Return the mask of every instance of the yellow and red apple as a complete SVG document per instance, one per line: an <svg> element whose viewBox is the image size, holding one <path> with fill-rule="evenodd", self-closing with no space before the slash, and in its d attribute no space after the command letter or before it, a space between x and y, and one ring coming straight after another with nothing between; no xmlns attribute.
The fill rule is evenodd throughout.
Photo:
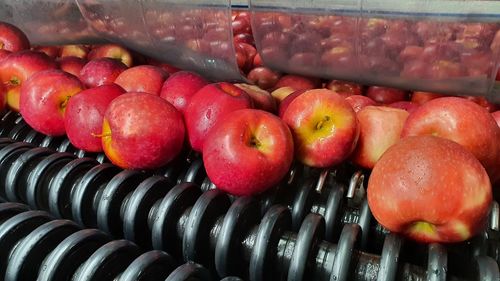
<svg viewBox="0 0 500 281"><path fill-rule="evenodd" d="M145 93L127 93L115 98L109 105L105 113L102 126L102 144L105 154L112 163L124 169L134 169L138 170L159 168L167 164L179 154L183 146L185 133L185 129L181 113L165 100L158 96Z"/></svg>
<svg viewBox="0 0 500 281"><path fill-rule="evenodd" d="M15 26L11 24L4 22L0 22L0 50L6 50L12 52L17 52L22 50L26 50L30 48L30 44L28 39L24 32Z"/></svg>
<svg viewBox="0 0 500 281"><path fill-rule="evenodd" d="M387 150L376 164L371 173L368 184L368 203L374 216L379 223L389 230L397 233L401 233L415 240L422 242L443 242L447 243L464 241L479 233L485 226L492 200L491 184L484 168L474 155L455 142L442 138L431 136L417 136L403 139Z"/></svg>
<svg viewBox="0 0 500 281"><path fill-rule="evenodd" d="M29 78L22 87L20 97L20 112L27 124L37 131L44 134L52 136L61 136L65 134L64 117L67 105L70 98L84 89L84 87L77 77L60 70L44 70L36 73Z"/></svg>
<svg viewBox="0 0 500 281"><path fill-rule="evenodd" d="M359 133L359 127L355 112L349 104L339 95L327 89L308 90L294 99L289 105L283 115L283 119L290 128L294 137L295 149L295 153L298 159L304 164L315 167L328 167L336 165L348 158L354 149L356 145Z"/></svg>

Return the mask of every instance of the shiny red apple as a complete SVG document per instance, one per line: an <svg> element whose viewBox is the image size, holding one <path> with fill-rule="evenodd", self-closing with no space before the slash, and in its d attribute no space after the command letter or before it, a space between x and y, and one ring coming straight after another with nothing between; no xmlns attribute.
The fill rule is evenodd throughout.
<svg viewBox="0 0 500 281"><path fill-rule="evenodd" d="M195 73L187 71L180 71L171 75L164 83L161 89L160 96L165 99L177 108L181 112L184 114L187 107L193 95L202 88L208 84L208 81L199 75Z"/></svg>
<svg viewBox="0 0 500 281"><path fill-rule="evenodd" d="M0 49L6 50L12 52L17 52L22 50L26 50L30 48L30 44L28 39L24 32L15 26L11 24L4 22L0 22Z"/></svg>
<svg viewBox="0 0 500 281"><path fill-rule="evenodd" d="M264 111L253 109L242 109L231 113L218 122L208 135L203 150L203 159L207 174L211 181L220 189L237 196L246 196L258 194L278 184L287 173L291 165L294 154L294 149L292 136L287 125L276 116Z"/></svg>
<svg viewBox="0 0 500 281"><path fill-rule="evenodd" d="M97 59L91 60L82 68L78 77L83 82L86 87L91 88L99 86L104 85L112 84L121 73L127 69L127 66L117 60L109 58L99 58Z"/></svg>
<svg viewBox="0 0 500 281"><path fill-rule="evenodd" d="M141 65L132 67L121 72L115 80L114 83L120 86L128 92L143 92L152 94L156 95L160 95L161 90L164 82L167 78L168 74L160 68L155 66L147 65Z"/></svg>

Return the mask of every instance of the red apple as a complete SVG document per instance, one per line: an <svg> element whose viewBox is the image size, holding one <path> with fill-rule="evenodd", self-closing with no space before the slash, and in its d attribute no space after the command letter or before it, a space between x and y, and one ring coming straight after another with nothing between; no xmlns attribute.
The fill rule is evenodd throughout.
<svg viewBox="0 0 500 281"><path fill-rule="evenodd" d="M133 66L133 60L131 52L125 48L119 45L115 44L103 44L105 45L100 45L93 48L88 54L88 60L92 60L100 58L109 58L117 60L122 63L129 67Z"/></svg>
<svg viewBox="0 0 500 281"><path fill-rule="evenodd" d="M190 101L192 96L202 88L209 83L202 77L195 73L186 71L181 71L173 74L165 81L161 89L160 96L165 99L173 105L182 113L184 114L187 107Z"/></svg>
<svg viewBox="0 0 500 281"><path fill-rule="evenodd" d="M395 103L395 102L407 100L408 96L408 95L405 91L397 89L385 87L376 86L372 86L367 89L366 95L378 103L383 104L388 104Z"/></svg>
<svg viewBox="0 0 500 281"><path fill-rule="evenodd" d="M71 97L84 89L84 87L77 77L60 70L46 70L38 72L30 77L22 86L20 98L20 112L27 124L37 131L47 135L56 136L60 136L65 134L64 119L65 112L68 101Z"/></svg>
<svg viewBox="0 0 500 281"><path fill-rule="evenodd" d="M104 114L109 104L116 98L126 91L116 84L114 84L100 86L95 88L84 90L70 98L67 104L64 118L64 122L67 136L71 142L76 148L91 152L103 152L101 139L98 137L102 132L102 127Z"/></svg>
<svg viewBox="0 0 500 281"><path fill-rule="evenodd" d="M272 113L276 111L276 103L274 99L269 92L258 87L258 86L246 84L240 83L242 84L236 84L234 85L243 90L252 98L255 108L267 111Z"/></svg>
<svg viewBox="0 0 500 281"><path fill-rule="evenodd" d="M180 152L184 143L185 129L181 113L174 108L171 104L158 96L145 93L128 93L115 98L109 105L103 118L102 143L105 154L112 163L124 169L154 169L165 165L175 158Z"/></svg>
<svg viewBox="0 0 500 281"><path fill-rule="evenodd" d="M66 57L61 58L58 63L59 63L59 68L62 70L78 77L80 73L83 68L87 63L88 62L84 59L77 57L70 56L66 56Z"/></svg>
<svg viewBox="0 0 500 281"><path fill-rule="evenodd" d="M411 114L411 113L417 109L420 105L410 101L399 101L401 102L397 102L387 105L392 108L396 108L404 110Z"/></svg>
<svg viewBox="0 0 500 281"><path fill-rule="evenodd" d="M351 158L352 162L364 168L372 169L376 163L387 149L399 141L402 129L409 114L406 110L382 106L367 106L357 113L357 118L359 122L360 130L359 140L356 148L353 153Z"/></svg>
<svg viewBox="0 0 500 281"><path fill-rule="evenodd" d="M91 88L99 86L104 85L112 84L121 73L127 69L126 65L117 60L109 58L98 58L90 61L82 68L78 77L79 77L86 87Z"/></svg>
<svg viewBox="0 0 500 281"><path fill-rule="evenodd" d="M254 67L254 68L263 66L262 58L261 57L259 53L257 53L254 58L252 66Z"/></svg>
<svg viewBox="0 0 500 281"><path fill-rule="evenodd" d="M494 111L496 112L491 113L496 122L499 127L500 127L500 110L498 111Z"/></svg>
<svg viewBox="0 0 500 281"><path fill-rule="evenodd" d="M419 136L404 139L387 150L377 163L371 173L368 184L368 203L373 214L377 221L390 231L403 234L415 240L422 242L458 242L467 240L484 229L492 200L492 194L491 185L486 172L479 161L472 154L456 143L442 138L431 136Z"/></svg>
<svg viewBox="0 0 500 281"><path fill-rule="evenodd" d="M497 110L499 110L498 109L497 105L492 103L485 98L481 96L466 96L465 98L474 102L479 105L483 107L489 112L493 112Z"/></svg>
<svg viewBox="0 0 500 281"><path fill-rule="evenodd" d="M413 92L411 96L411 101L417 104L421 105L431 100L436 99L441 97L445 97L445 95L436 93L427 92L415 91L417 92Z"/></svg>
<svg viewBox="0 0 500 281"><path fill-rule="evenodd" d="M50 69L54 69L57 67L56 63L43 53L26 50L10 54L10 55L0 61L0 82L6 87L7 103L12 110L19 111L19 96L22 84L33 74L40 71Z"/></svg>
<svg viewBox="0 0 500 281"><path fill-rule="evenodd" d="M274 87L275 89L283 87L290 87L294 89L295 90L308 90L318 88L321 86L320 80L316 78L304 77L305 76L293 75L289 74L281 77Z"/></svg>
<svg viewBox="0 0 500 281"><path fill-rule="evenodd" d="M86 58L88 53L89 53L89 49L86 46L82 45L65 45L61 47L60 56L61 58L68 57L76 57L84 59Z"/></svg>
<svg viewBox="0 0 500 281"><path fill-rule="evenodd" d="M452 97L445 97L432 100L422 105L408 117L402 132L402 137L422 135L433 135L452 140L463 146L473 154L483 165L494 183L500 176L500 140L500 129L491 115L488 111L475 103L464 98Z"/></svg>
<svg viewBox="0 0 500 281"><path fill-rule="evenodd" d="M26 50L30 48L30 44L28 39L26 35L20 29L15 26L5 22L0 22L0 49L6 50L12 52L17 52L22 50Z"/></svg>
<svg viewBox="0 0 500 281"><path fill-rule="evenodd" d="M278 116L281 118L283 118L284 114L286 111L291 102L297 97L307 91L308 90L297 90L299 91L295 91L289 95L286 96L279 104Z"/></svg>
<svg viewBox="0 0 500 281"><path fill-rule="evenodd" d="M361 85L353 82L350 82L338 80L332 80L327 84L326 88L333 91L337 93L345 98L349 96L356 95L362 95L363 91L363 89Z"/></svg>
<svg viewBox="0 0 500 281"><path fill-rule="evenodd" d="M360 111L362 109L367 106L374 105L372 106L377 105L377 103L369 97L360 95L352 95L345 98L345 99L351 106L356 113Z"/></svg>
<svg viewBox="0 0 500 281"><path fill-rule="evenodd" d="M247 196L260 193L278 184L287 173L291 165L294 153L293 140L289 129L286 124L277 117L264 111L253 109L243 109L232 112L216 124L207 137L203 150L203 159L207 174L211 181L220 189L237 196Z"/></svg>
<svg viewBox="0 0 500 281"><path fill-rule="evenodd" d="M44 53L48 56L53 59L57 59L55 58L59 57L60 51L60 47L56 46L37 46L32 49L35 51L36 51Z"/></svg>
<svg viewBox="0 0 500 281"><path fill-rule="evenodd" d="M280 78L280 74L266 67L256 67L249 72L247 76L248 80L252 83L258 86L259 88L267 90L267 89L274 88L276 84Z"/></svg>
<svg viewBox="0 0 500 281"><path fill-rule="evenodd" d="M349 104L339 95L327 89L318 89L316 90L309 90L295 98L289 105L284 114L283 119L291 129L295 142L295 150L297 158L304 164L314 167L330 167L338 164L345 160L352 152L356 145L359 133L359 128L355 113Z"/></svg>
<svg viewBox="0 0 500 281"><path fill-rule="evenodd" d="M160 68L155 66L147 65L140 65L125 70L117 77L114 83L120 86L128 92L143 92L152 94L159 95L164 82L167 78L168 74Z"/></svg>
<svg viewBox="0 0 500 281"><path fill-rule="evenodd" d="M190 102L185 111L185 116L186 126L191 147L196 151L201 152L203 148L203 144L211 128L222 118L226 115L236 110L250 108L252 107L252 101L250 97L246 92L235 86L229 83L223 82L220 83L210 84L202 88L192 97Z"/></svg>

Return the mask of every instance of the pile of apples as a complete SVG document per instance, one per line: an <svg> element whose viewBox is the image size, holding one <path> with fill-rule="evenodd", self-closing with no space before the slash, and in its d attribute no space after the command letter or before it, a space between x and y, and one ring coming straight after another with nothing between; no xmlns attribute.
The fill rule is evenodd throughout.
<svg viewBox="0 0 500 281"><path fill-rule="evenodd" d="M347 162L371 171L368 186L368 201L375 218L389 230L402 233L418 241L431 242L453 242L466 240L480 231L485 223L492 200L492 184L500 182L500 112L498 106L478 97L445 97L435 93L413 92L374 86L366 87L350 82L336 80L326 81L315 78L287 74L283 75L261 65L254 47L247 13L241 12L234 17L235 42L244 52L242 65L255 85L207 81L201 76L137 55L123 47L112 44L93 46L74 45L42 47L31 47L25 35L16 26L0 23L0 104L20 113L28 124L37 131L52 136L67 136L75 147L92 152L104 151L109 160L121 168L143 170L159 168L170 162L185 148L201 153L208 177L220 189L237 196L258 194L275 186L284 178L294 161L316 168L328 169Z"/></svg>

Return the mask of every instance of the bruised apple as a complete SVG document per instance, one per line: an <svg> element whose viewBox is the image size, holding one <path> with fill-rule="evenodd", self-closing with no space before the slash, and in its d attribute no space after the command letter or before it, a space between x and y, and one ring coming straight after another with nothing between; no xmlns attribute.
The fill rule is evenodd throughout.
<svg viewBox="0 0 500 281"><path fill-rule="evenodd" d="M293 140L289 129L283 121L271 113L255 109L241 109L233 112L218 122L208 135L203 148L203 158L208 177L220 189L237 196L245 196L260 193L278 184L287 173L291 165L294 153Z"/></svg>
<svg viewBox="0 0 500 281"><path fill-rule="evenodd" d="M371 173L368 184L368 203L374 216L379 223L389 230L397 233L401 233L415 240L422 242L457 242L467 240L484 229L492 200L491 184L487 174L480 162L471 153L455 142L434 136L418 136L405 138L387 150L376 164Z"/></svg>

